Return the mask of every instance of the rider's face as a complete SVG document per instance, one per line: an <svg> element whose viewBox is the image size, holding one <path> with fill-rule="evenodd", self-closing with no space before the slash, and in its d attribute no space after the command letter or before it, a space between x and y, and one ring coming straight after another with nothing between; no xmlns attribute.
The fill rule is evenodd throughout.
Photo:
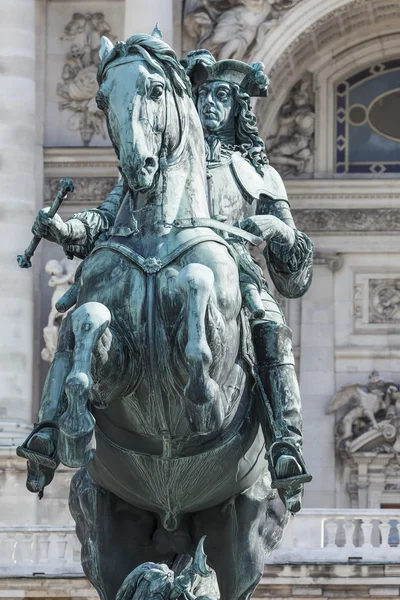
<svg viewBox="0 0 400 600"><path fill-rule="evenodd" d="M216 134L229 128L234 126L234 102L233 91L229 84L221 81L216 81L202 85L198 94L198 101L197 106L200 119L204 130L209 134Z"/></svg>

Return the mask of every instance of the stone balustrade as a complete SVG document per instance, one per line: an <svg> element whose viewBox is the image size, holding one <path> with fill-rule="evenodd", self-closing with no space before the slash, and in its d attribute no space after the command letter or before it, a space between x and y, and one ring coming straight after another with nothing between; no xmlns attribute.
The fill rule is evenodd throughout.
<svg viewBox="0 0 400 600"><path fill-rule="evenodd" d="M292 519L285 534L282 546L269 557L266 564L321 563L400 563L400 511L382 510L332 510L304 509L301 513ZM54 527L46 526L22 527L0 526L0 577L41 576L82 576L82 569L80 563L80 546L73 527Z"/></svg>
<svg viewBox="0 0 400 600"><path fill-rule="evenodd" d="M385 562L400 562L400 511L364 509L360 510L324 509L303 509L301 513L292 518L286 531L280 548L271 555L267 562L271 563L352 562L364 561L380 563Z"/></svg>
<svg viewBox="0 0 400 600"><path fill-rule="evenodd" d="M0 527L0 577L40 576L57 575L82 575L82 568L80 562L80 546L73 527L49 527L45 526L25 527Z"/></svg>

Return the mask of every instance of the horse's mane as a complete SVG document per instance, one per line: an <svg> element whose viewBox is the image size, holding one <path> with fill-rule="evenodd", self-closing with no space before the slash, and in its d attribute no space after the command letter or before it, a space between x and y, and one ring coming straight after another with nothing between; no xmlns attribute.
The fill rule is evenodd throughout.
<svg viewBox="0 0 400 600"><path fill-rule="evenodd" d="M190 97L192 97L192 90L190 81L185 72L185 70L179 62L175 52L162 40L146 34L139 34L131 36L126 42L117 42L113 49L104 57L99 66L98 70L97 79L100 87L107 69L113 62L126 58L130 55L135 54L140 54L145 61L157 72L165 78L167 86L171 85L176 93L182 97L185 92Z"/></svg>

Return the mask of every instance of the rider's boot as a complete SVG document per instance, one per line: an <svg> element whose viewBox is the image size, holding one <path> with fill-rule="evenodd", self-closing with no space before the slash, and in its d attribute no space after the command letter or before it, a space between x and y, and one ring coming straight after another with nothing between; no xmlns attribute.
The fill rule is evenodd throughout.
<svg viewBox="0 0 400 600"><path fill-rule="evenodd" d="M28 490L42 496L44 487L50 484L60 461L57 454L58 428L58 421L66 406L64 395L64 385L66 378L72 367L73 351L73 339L70 320L70 315L67 315L60 328L57 349L55 356L48 373L44 387L39 415L39 421L23 444L17 448L17 455L27 459L28 474L26 483Z"/></svg>
<svg viewBox="0 0 400 600"><path fill-rule="evenodd" d="M288 510L293 513L300 511L303 492L303 484L312 478L307 472L302 453L302 425L300 392L294 367L294 360L292 348L291 331L286 325L272 321L257 321L252 325L253 339L261 385L265 393L263 407L264 427L267 449L272 436L272 445L269 450L269 455L273 481L273 486L277 488ZM273 427L268 424L268 413L272 408ZM269 406L265 406L265 402L269 402Z"/></svg>

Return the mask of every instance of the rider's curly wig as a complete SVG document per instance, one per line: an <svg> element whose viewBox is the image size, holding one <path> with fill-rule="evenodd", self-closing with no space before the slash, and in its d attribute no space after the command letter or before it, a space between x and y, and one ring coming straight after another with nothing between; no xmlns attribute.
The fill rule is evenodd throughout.
<svg viewBox="0 0 400 600"><path fill-rule="evenodd" d="M236 109L235 132L236 143L239 147L244 157L248 159L259 174L263 176L263 165L269 164L265 150L265 144L258 134L257 119L251 107L250 96L245 92L236 84L230 84L233 92Z"/></svg>
<svg viewBox="0 0 400 600"><path fill-rule="evenodd" d="M117 42L112 50L104 57L99 66L98 70L97 79L100 87L108 67L115 61L122 61L134 54L140 54L145 61L157 72L162 75L165 79L167 87L172 84L174 91L181 97L185 92L190 98L192 94L191 84L182 65L180 64L174 51L162 40L146 34L138 34L132 36L125 42ZM100 108L104 109L101 105Z"/></svg>
<svg viewBox="0 0 400 600"><path fill-rule="evenodd" d="M262 176L264 175L263 166L268 163L264 141L258 135L257 119L251 107L250 96L245 92L236 84L230 83L233 93L236 111L235 126L235 144L239 149L244 157L250 162L258 173ZM194 88L193 95L196 106L197 104L199 88Z"/></svg>

